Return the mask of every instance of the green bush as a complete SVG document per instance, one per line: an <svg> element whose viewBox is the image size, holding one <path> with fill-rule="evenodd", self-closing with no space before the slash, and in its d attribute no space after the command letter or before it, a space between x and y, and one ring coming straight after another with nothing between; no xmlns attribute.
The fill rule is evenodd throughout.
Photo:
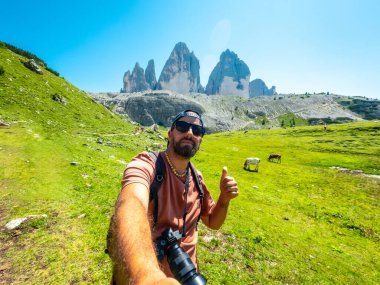
<svg viewBox="0 0 380 285"><path fill-rule="evenodd" d="M46 71L47 70L53 74L59 77L61 75L59 73L52 69L48 67L46 67Z"/></svg>
<svg viewBox="0 0 380 285"><path fill-rule="evenodd" d="M0 42L0 44L5 46L8 49L16 53L29 59L34 59L38 65L40 65L46 67L47 65L43 60L39 58L35 55L29 52L16 47L10 44L4 42Z"/></svg>
<svg viewBox="0 0 380 285"><path fill-rule="evenodd" d="M3 75L5 72L4 68L2 67L4 66L0 66L0 75Z"/></svg>

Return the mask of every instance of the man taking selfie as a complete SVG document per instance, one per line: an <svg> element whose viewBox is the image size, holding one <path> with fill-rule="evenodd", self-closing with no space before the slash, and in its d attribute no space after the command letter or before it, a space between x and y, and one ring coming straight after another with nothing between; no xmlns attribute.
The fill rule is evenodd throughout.
<svg viewBox="0 0 380 285"><path fill-rule="evenodd" d="M113 275L111 284L179 284L175 277L182 282L182 278L203 280L203 276L199 274L196 250L198 235L197 224L200 219L210 229L219 229L224 222L226 217L230 200L238 196L238 190L237 183L233 177L228 176L227 168L223 167L220 182L220 194L216 204L211 196L200 172L196 170L190 161L199 148L205 133L205 128L201 115L193 110L185 110L176 116L168 133L168 144L166 150L157 154L153 153L143 152L134 157L125 170L122 181L122 188L115 206L115 213L112 219L110 228L108 249L113 263ZM185 252L189 255L182 258L181 251ZM174 256L175 261L170 259ZM176 260L181 260L180 264Z"/></svg>

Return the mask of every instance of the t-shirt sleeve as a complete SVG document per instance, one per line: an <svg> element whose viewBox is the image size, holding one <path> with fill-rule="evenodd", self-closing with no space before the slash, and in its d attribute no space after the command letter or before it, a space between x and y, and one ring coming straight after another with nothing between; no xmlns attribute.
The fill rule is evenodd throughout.
<svg viewBox="0 0 380 285"><path fill-rule="evenodd" d="M127 185L135 183L139 183L145 185L149 189L152 182L154 178L154 170L155 162L150 156L148 152L142 152L133 158L126 168L124 172L121 184L123 190Z"/></svg>

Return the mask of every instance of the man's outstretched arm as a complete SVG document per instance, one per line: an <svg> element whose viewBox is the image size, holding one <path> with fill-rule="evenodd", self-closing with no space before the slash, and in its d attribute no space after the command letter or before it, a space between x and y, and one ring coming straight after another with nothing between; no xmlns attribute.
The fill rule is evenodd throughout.
<svg viewBox="0 0 380 285"><path fill-rule="evenodd" d="M115 213L112 223L112 231L111 245L113 249L112 257L117 264L117 268L122 268L121 273L128 275L121 279L130 280L131 284L158 284L163 285L168 284L179 284L175 279L167 278L164 273L160 270L155 251L153 246L150 226L147 215L147 211L149 202L149 191L143 184L135 183L127 185L121 192L116 203Z"/></svg>

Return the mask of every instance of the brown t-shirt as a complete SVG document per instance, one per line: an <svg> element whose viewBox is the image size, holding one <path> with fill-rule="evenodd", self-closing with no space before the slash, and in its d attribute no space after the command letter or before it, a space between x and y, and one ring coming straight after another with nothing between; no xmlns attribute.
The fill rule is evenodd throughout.
<svg viewBox="0 0 380 285"><path fill-rule="evenodd" d="M180 178L175 176L168 163L164 153L161 154L165 163L165 178L158 192L158 217L156 226L152 230L152 236L153 240L157 239L165 229L170 228L174 231L179 230L182 234L183 224L183 218L185 203L185 181L186 177ZM198 233L196 225L201 209L200 204L199 193L192 175L189 175L189 187L187 199L186 233L186 237L181 239L180 245L189 255L193 262L197 268L196 251L196 245L198 238ZM155 171L155 162L147 152L142 152L133 158L124 172L122 183L122 188L133 183L141 183L149 190L150 186L154 179ZM204 191L204 198L202 212L202 216L206 216L211 213L215 203L205 185L201 174L198 170L198 174ZM173 276L165 258L162 264L164 273L168 276ZM149 203L148 215L152 222L152 218L154 207L154 200Z"/></svg>

